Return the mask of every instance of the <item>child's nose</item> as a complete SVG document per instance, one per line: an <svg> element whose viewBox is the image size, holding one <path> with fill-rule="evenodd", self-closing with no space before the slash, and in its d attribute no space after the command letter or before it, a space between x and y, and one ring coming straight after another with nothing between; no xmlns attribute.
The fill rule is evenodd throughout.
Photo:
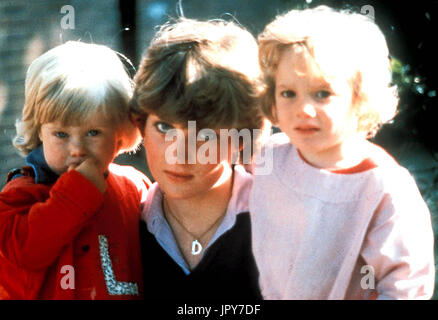
<svg viewBox="0 0 438 320"><path fill-rule="evenodd" d="M316 110L314 106L313 105L308 103L304 103L300 109L299 114L299 116L311 118L314 118L316 115Z"/></svg>
<svg viewBox="0 0 438 320"><path fill-rule="evenodd" d="M72 141L72 142L70 145L70 155L73 157L82 157L86 155L86 149L84 143L80 141Z"/></svg>

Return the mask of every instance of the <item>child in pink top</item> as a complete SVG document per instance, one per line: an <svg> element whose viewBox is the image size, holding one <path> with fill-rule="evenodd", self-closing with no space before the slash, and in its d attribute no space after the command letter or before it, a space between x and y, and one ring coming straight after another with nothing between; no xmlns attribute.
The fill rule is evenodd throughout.
<svg viewBox="0 0 438 320"><path fill-rule="evenodd" d="M433 250L433 234L429 211L411 175L382 149L366 140L375 133L378 126L388 121L394 116L398 100L395 88L390 87L391 76L387 45L383 34L371 20L359 14L339 12L323 6L301 11L293 10L271 22L259 37L261 66L264 72L267 86L263 112L284 131L271 137L262 153L272 153L273 166L272 173L256 175L250 200L253 248L260 275L259 281L264 299L429 299L433 294L435 273Z"/></svg>

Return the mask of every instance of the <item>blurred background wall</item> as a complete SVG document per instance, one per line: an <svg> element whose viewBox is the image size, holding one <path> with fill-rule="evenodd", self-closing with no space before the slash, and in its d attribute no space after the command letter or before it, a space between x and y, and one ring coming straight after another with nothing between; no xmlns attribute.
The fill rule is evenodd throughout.
<svg viewBox="0 0 438 320"><path fill-rule="evenodd" d="M338 8L346 8L374 16L376 22L386 35L392 56L396 59L394 81L399 85L401 98L398 115L392 123L385 125L373 141L385 147L402 165L407 167L414 176L433 215L434 229L438 235L438 138L436 132L438 118L437 75L436 61L438 54L435 44L438 18L438 1L428 1L418 0L414 2L387 1L297 0L182 0L181 5L184 15L190 18L209 19L220 18L237 20L256 36L277 14L293 8L313 7L322 4ZM7 172L12 168L24 166L24 160L12 146L11 141L15 134L14 122L19 118L24 99L24 86L25 72L31 61L49 49L68 40L78 40L106 45L126 55L136 67L158 25L181 14L177 0L35 0L0 0L0 189L4 186ZM124 155L117 158L115 162L133 165L149 175L146 164L143 150L133 155Z"/></svg>

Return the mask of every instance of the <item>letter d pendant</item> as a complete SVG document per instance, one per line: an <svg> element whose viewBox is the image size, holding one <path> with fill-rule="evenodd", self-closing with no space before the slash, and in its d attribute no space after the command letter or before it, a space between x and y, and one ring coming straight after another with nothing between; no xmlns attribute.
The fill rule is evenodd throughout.
<svg viewBox="0 0 438 320"><path fill-rule="evenodd" d="M196 255L200 254L202 250L202 246L200 242L199 241L195 239L196 240L192 241L192 249L191 253L192 255Z"/></svg>

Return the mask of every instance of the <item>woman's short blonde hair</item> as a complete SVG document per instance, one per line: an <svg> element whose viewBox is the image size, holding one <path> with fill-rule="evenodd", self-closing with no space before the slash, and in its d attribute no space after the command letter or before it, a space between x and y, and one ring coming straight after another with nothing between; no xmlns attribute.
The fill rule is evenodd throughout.
<svg viewBox="0 0 438 320"><path fill-rule="evenodd" d="M398 99L396 87L391 85L392 76L391 71L389 53L384 35L378 27L371 19L364 15L345 11L339 12L325 6L320 6L313 9L297 10L292 10L283 15L278 16L274 21L267 25L258 38L259 42L259 60L265 81L265 89L262 106L263 113L273 122L277 122L275 111L275 73L283 51L288 47L298 45L303 47L307 57L313 61L321 72L321 75L330 81L330 77L344 76L351 86L353 94L352 104L358 119L358 132L366 132L370 136L374 135L380 125L392 119L395 115L398 103Z"/></svg>
<svg viewBox="0 0 438 320"><path fill-rule="evenodd" d="M39 133L42 124L55 121L60 121L66 125L77 125L89 117L97 113L112 120L119 129L119 134L122 139L122 145L119 152L135 150L141 140L141 134L129 119L129 103L133 90L133 84L116 52L105 46L73 41L69 41L48 51L33 61L27 71L25 83L25 101L21 119L16 122L17 135L13 141L14 145L24 156L41 144Z"/></svg>
<svg viewBox="0 0 438 320"><path fill-rule="evenodd" d="M149 113L155 114L162 119L187 126L187 121L192 120L197 121L197 127L215 129L221 128L252 129L260 129L263 125L263 116L260 110L259 100L261 91L260 70L258 63L258 47L255 38L246 30L235 23L222 20L199 21L192 19L181 18L175 22L163 25L154 37L141 62L140 67L135 77L135 88L132 106L133 112L144 115L144 121Z"/></svg>

